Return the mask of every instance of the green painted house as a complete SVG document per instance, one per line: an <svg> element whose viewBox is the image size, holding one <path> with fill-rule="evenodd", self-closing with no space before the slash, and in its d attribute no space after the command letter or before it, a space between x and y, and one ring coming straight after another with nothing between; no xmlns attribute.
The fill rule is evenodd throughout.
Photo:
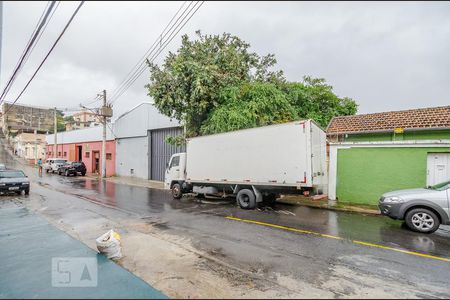
<svg viewBox="0 0 450 300"><path fill-rule="evenodd" d="M327 136L330 143L329 170L329 198L341 202L360 204L376 205L381 194L393 190L422 187L435 184L450 179L450 106L437 107L339 117L333 118L327 128Z"/></svg>

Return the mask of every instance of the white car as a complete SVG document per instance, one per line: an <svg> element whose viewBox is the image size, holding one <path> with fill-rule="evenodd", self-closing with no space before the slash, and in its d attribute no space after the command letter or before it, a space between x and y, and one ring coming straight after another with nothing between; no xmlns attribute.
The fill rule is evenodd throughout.
<svg viewBox="0 0 450 300"><path fill-rule="evenodd" d="M56 173L60 167L68 162L67 159L57 158L48 158L44 164L43 165L43 169L45 169L47 173L52 172L52 173Z"/></svg>

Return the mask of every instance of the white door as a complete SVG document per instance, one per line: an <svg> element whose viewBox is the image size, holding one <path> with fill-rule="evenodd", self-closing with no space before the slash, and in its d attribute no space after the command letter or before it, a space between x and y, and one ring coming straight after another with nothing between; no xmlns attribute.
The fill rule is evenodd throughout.
<svg viewBox="0 0 450 300"><path fill-rule="evenodd" d="M428 153L427 164L427 185L434 185L445 181L450 180L450 153Z"/></svg>

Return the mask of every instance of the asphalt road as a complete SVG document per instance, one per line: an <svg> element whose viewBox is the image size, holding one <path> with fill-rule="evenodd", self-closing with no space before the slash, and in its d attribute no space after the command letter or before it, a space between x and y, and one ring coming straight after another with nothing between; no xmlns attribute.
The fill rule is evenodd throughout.
<svg viewBox="0 0 450 300"><path fill-rule="evenodd" d="M77 196L82 199L131 213L138 218L147 220L167 232L188 237L194 241L196 247L214 255L234 266L271 278L278 276L288 276L324 289L329 288L330 276L343 277L354 284L354 289L383 285L392 289L410 287L414 297L450 298L450 229L443 225L435 234L425 235L409 231L398 221L391 220L385 217L333 211L321 209L281 204L250 211L240 209L231 201L207 199L201 200L187 197L180 200L173 200L168 191L131 186L81 177L65 177L46 173L41 179L30 173L30 178L33 182L31 197L36 193L45 194L46 189L55 192ZM0 147L0 160L12 167L21 167ZM343 290L339 296L351 295L353 290Z"/></svg>

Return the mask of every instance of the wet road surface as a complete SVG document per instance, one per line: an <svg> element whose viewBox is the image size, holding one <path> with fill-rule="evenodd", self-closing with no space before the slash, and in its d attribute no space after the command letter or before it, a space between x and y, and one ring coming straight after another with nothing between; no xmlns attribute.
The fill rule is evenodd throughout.
<svg viewBox="0 0 450 300"><path fill-rule="evenodd" d="M361 286L379 284L388 286L403 283L423 292L414 294L418 297L450 297L450 262L402 253L376 247L376 245L416 252L450 260L450 231L447 226L443 226L434 234L426 235L412 232L404 228L402 222L391 220L386 217L334 211L314 208L281 204L250 211L239 209L233 201L187 198L174 201L168 191L119 184L82 177L66 177L45 173L42 178L37 178L35 173L29 175L33 181L31 198L34 192L45 194L46 189L77 196L83 199L125 211L149 222L168 232L190 237L198 248L208 252L247 270L269 276L288 275L319 286L334 276L344 278ZM329 236L320 236L227 219L226 217L232 217L314 232ZM0 148L0 157L7 165L21 167L6 154ZM352 278L346 270L362 273L364 278ZM364 241L368 245L354 244L353 240ZM342 291L342 295L351 294L351 291ZM338 241L334 237L344 238Z"/></svg>
<svg viewBox="0 0 450 300"><path fill-rule="evenodd" d="M211 215L224 218L228 216L306 230L323 234L341 237L345 239L362 241L444 257L450 259L450 226L442 226L435 234L421 234L408 230L401 221L392 220L386 217L347 212L335 211L309 207L276 203L273 207L268 206L249 211L240 209L232 199L198 199L191 197L185 197L180 200L173 199L169 191L132 186L80 177L65 177L46 173L37 183L69 194L81 196L95 202L136 214L142 218L158 217L163 222L175 225L180 214L205 215Z"/></svg>

